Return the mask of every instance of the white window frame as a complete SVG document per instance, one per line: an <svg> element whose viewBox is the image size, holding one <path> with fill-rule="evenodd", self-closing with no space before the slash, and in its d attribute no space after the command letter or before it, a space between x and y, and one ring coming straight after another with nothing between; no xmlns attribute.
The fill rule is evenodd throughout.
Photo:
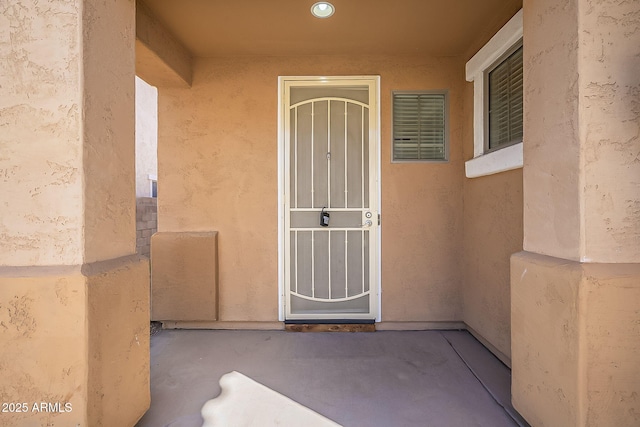
<svg viewBox="0 0 640 427"><path fill-rule="evenodd" d="M485 106L487 94L487 74L498 59L504 55L522 40L523 34L523 12L521 8L491 39L488 43L479 50L466 64L466 80L474 83L474 158L465 163L466 177L471 178L484 176L519 168L523 167L523 146L522 142L489 152L485 152L486 122L488 118Z"/></svg>

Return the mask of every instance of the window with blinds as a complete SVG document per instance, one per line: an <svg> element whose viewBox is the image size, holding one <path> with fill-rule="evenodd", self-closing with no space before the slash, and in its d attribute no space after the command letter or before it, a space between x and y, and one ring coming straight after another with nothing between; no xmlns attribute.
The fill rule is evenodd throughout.
<svg viewBox="0 0 640 427"><path fill-rule="evenodd" d="M523 138L523 50L521 45L517 50L510 55L491 71L488 76L488 151L516 143L521 142Z"/></svg>
<svg viewBox="0 0 640 427"><path fill-rule="evenodd" d="M448 160L447 133L447 119L448 101L447 92L393 92L393 161L444 161Z"/></svg>

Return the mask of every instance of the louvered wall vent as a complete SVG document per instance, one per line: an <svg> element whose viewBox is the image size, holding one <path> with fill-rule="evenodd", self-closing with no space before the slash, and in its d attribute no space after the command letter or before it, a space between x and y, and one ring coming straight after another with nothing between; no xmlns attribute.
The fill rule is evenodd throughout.
<svg viewBox="0 0 640 427"><path fill-rule="evenodd" d="M393 161L448 161L448 132L447 125L448 97L446 92L393 92Z"/></svg>

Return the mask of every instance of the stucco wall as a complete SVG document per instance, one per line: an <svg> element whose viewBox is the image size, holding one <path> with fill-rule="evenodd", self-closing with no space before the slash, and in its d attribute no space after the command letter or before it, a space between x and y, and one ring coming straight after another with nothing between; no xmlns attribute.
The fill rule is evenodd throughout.
<svg viewBox="0 0 640 427"><path fill-rule="evenodd" d="M638 311L640 304L640 266L636 264L604 264L580 263L521 251L512 258L512 291L513 365L512 398L515 408L534 426L640 426L639 398L640 374L638 355L640 348L640 326Z"/></svg>
<svg viewBox="0 0 640 427"><path fill-rule="evenodd" d="M640 345L640 219L638 208L640 201L639 128L640 59L637 54L640 43L640 14L636 2L573 0L562 3L550 0L525 1L524 22L525 143L524 148L524 252L512 257L512 321L513 377L512 390L514 407L534 425L547 426L565 425L598 426L640 425L640 366L637 362Z"/></svg>
<svg viewBox="0 0 640 427"><path fill-rule="evenodd" d="M132 425L143 416L150 404L150 363L149 354L150 338L149 333L150 307L149 284L150 280L149 265L147 258L127 257L82 267L86 283L87 304L86 308L87 320L86 332L88 337L87 346L88 369L87 392L87 426L121 426Z"/></svg>
<svg viewBox="0 0 640 427"><path fill-rule="evenodd" d="M82 263L82 205L82 147L77 144L81 134L81 97L79 91L81 66L75 60L81 49L80 39L81 17L74 2L57 2L54 9L57 13L40 13L37 4L3 3L3 12L0 16L0 57L5 58L0 63L0 187L0 266L75 264ZM44 50L48 50L51 55L39 55ZM56 203L63 198L66 203Z"/></svg>
<svg viewBox="0 0 640 427"><path fill-rule="evenodd" d="M149 405L148 341L139 335L148 332L149 261L133 256L135 245L134 100L134 28L135 10L133 1L76 0L43 2L32 1L2 2L0 18L0 171L0 326L0 395L2 402L28 402L28 412L0 414L0 425L133 425ZM63 412L34 412L32 405L37 402L61 404Z"/></svg>
<svg viewBox="0 0 640 427"><path fill-rule="evenodd" d="M382 288L382 318L387 321L439 321L460 320L462 316L460 253L462 241L462 183L464 171L462 157L462 89L464 82L464 63L458 58L445 58L310 56L306 57L255 57L203 59L195 61L192 89L159 88L159 179L163 186L159 201L159 231L218 231L219 263L220 321L273 321L278 319L277 255L277 77L281 75L381 75ZM446 164L390 164L391 90L450 89L450 161Z"/></svg>
<svg viewBox="0 0 640 427"><path fill-rule="evenodd" d="M525 189L530 200L525 207L525 250L583 262L625 262L636 263L640 261L640 204L638 200L640 169L638 154L640 150L640 108L637 103L640 90L640 62L636 56L640 39L640 19L637 2L606 1L601 2L571 1L561 6L556 1L547 0L529 3L524 14L525 35L529 41L525 46L525 94L528 102L524 117L527 142L525 146ZM622 172L632 179L619 179Z"/></svg>
<svg viewBox="0 0 640 427"><path fill-rule="evenodd" d="M524 237L524 250L574 260L579 260L580 237L579 168L578 97L578 65L577 61L578 33L577 2L571 1L561 6L555 1L545 0L534 7L524 8L524 30L533 36L527 38L524 54L524 90L527 107L524 112L526 139L524 161L529 184L525 183L528 203L524 211L525 220L528 224ZM555 140L554 144L540 143L546 140Z"/></svg>
<svg viewBox="0 0 640 427"><path fill-rule="evenodd" d="M464 321L478 337L498 351L502 360L508 364L511 358L510 255L522 250L523 234L523 207L522 168L477 178L464 178L463 262L464 278L463 283ZM473 127L474 93L473 83L466 83L464 94L464 139L463 148L465 161L474 157L474 131ZM505 22L495 22L493 30L480 37L465 55L466 60L470 58L511 18L507 15ZM512 15L518 11L513 9Z"/></svg>
<svg viewBox="0 0 640 427"><path fill-rule="evenodd" d="M133 144L122 143L133 138L133 80L129 75L134 66L133 31L132 2L120 2L103 15L101 7L90 3L83 9L73 2L56 2L49 13L36 3L22 2L9 5L0 18L0 55L6 59L0 67L3 82L0 88L0 106L3 131L0 135L0 192L4 195L0 226L0 265L69 265L89 262L134 252L133 242L135 211L130 201L133 194ZM123 32L113 36L113 27L122 25ZM107 157L115 160L105 164Z"/></svg>
<svg viewBox="0 0 640 427"><path fill-rule="evenodd" d="M510 322L510 255L522 250L522 170L518 169L498 174L466 180L464 188L464 279L463 284L464 306L464 322L485 339L507 358L506 363L511 358Z"/></svg>
<svg viewBox="0 0 640 427"><path fill-rule="evenodd" d="M172 86L185 87L189 86L191 82L191 56L187 49L180 43L174 37L152 13L144 2L140 0L136 0L136 71L141 78L154 85L166 87Z"/></svg>
<svg viewBox="0 0 640 427"><path fill-rule="evenodd" d="M582 205L584 221L581 242L581 260L587 262L640 263L640 56L640 5L636 2L626 2L618 0L588 2L580 8L580 52L577 59L580 66L580 135L584 142L581 146L581 163ZM629 179L619 179L621 173Z"/></svg>
<svg viewBox="0 0 640 427"><path fill-rule="evenodd" d="M84 278L71 268L43 267L40 277L25 277L0 271L0 324L5 326L0 330L0 369L2 373L0 384L0 399L4 402L27 403L28 409L25 413L0 413L0 425L12 426L27 425L35 426L53 423L60 425L87 425L87 377L88 373L87 348L87 314L84 308L87 296ZM33 412L33 405L37 402L61 402L63 409L68 402L70 411L59 413L49 413Z"/></svg>
<svg viewBox="0 0 640 427"><path fill-rule="evenodd" d="M136 197L152 197L149 175L157 177L157 89L136 76L135 91L135 157L136 179Z"/></svg>
<svg viewBox="0 0 640 427"><path fill-rule="evenodd" d="M135 253L135 59L135 4L133 0L126 0L109 3L93 0L82 3L82 44L81 48L83 72L82 91L82 114L83 126L81 139L83 149L84 231L84 262L89 263Z"/></svg>

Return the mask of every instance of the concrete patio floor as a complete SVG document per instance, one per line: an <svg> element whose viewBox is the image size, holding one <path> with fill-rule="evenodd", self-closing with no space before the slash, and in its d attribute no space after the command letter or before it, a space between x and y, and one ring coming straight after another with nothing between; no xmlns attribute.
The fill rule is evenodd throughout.
<svg viewBox="0 0 640 427"><path fill-rule="evenodd" d="M410 427L509 427L526 425L510 405L510 371L466 331L380 331L373 333L296 333L280 331L164 330L151 338L151 407L136 427L201 427L203 421L199 413L203 404L220 393L219 380L222 375L235 370L347 427Z"/></svg>

